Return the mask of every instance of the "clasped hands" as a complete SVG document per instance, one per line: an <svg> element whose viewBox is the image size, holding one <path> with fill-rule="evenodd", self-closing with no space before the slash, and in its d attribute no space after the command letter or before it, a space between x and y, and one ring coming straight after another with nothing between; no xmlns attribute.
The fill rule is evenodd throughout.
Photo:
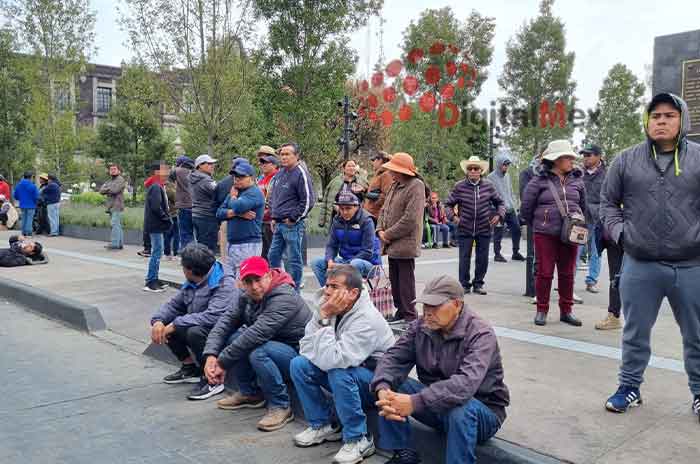
<svg viewBox="0 0 700 464"><path fill-rule="evenodd" d="M378 400L375 404L379 409L379 415L390 421L405 422L407 419L414 411L412 400L410 395L393 392L391 389L382 389L377 394Z"/></svg>

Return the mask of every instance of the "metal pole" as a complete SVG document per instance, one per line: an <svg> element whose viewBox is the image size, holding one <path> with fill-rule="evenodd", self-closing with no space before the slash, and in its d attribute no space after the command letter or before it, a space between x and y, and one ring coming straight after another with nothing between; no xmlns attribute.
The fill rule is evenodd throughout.
<svg viewBox="0 0 700 464"><path fill-rule="evenodd" d="M494 166L493 156L494 138L494 125L493 121L490 121L489 124L489 172L493 172Z"/></svg>
<svg viewBox="0 0 700 464"><path fill-rule="evenodd" d="M343 147L344 159L346 162L349 158L350 128L350 109L349 96L345 95L343 99L344 126L343 131Z"/></svg>
<svg viewBox="0 0 700 464"><path fill-rule="evenodd" d="M535 294L534 275L534 262L535 258L534 253L534 245L532 227L528 226L527 229L527 244L526 267L525 281L526 285L525 296L530 297L534 297L536 293Z"/></svg>

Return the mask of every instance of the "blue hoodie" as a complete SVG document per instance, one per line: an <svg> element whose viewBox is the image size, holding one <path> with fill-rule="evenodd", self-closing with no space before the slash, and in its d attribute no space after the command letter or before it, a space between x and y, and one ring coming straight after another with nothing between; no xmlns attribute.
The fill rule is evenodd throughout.
<svg viewBox="0 0 700 464"><path fill-rule="evenodd" d="M222 221L228 221L227 228L227 239L229 244L256 243L262 241L262 222L264 214L264 208L265 200L261 191L257 185L254 184L250 187L239 191L238 198L234 199L227 195L216 213L217 218ZM251 211L255 212L256 216L254 220L249 220L236 216L230 219L226 216L229 210L233 210L236 215Z"/></svg>
<svg viewBox="0 0 700 464"><path fill-rule="evenodd" d="M19 203L20 209L35 209L37 206L37 202L40 196L39 188L29 179L23 178L15 187L13 194L13 196Z"/></svg>

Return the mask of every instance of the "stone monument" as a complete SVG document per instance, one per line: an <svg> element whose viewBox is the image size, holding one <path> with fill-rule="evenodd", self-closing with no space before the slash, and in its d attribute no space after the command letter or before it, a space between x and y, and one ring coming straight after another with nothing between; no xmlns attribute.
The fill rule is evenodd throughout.
<svg viewBox="0 0 700 464"><path fill-rule="evenodd" d="M655 37L654 48L652 94L663 92L671 92L680 96L688 103L691 120L691 126L689 134L689 138L694 141L700 143L700 30Z"/></svg>

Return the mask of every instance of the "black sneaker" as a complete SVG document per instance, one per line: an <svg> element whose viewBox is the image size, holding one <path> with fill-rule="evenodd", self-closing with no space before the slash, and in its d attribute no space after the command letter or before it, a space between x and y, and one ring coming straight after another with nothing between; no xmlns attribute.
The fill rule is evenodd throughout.
<svg viewBox="0 0 700 464"><path fill-rule="evenodd" d="M159 279L158 281L157 279L157 284L160 288L165 289L169 288L170 285L166 282Z"/></svg>
<svg viewBox="0 0 700 464"><path fill-rule="evenodd" d="M692 405L692 409L694 413L694 414L698 415L700 421L700 394L694 396L694 399Z"/></svg>
<svg viewBox="0 0 700 464"><path fill-rule="evenodd" d="M475 294L483 295L487 295L487 292L483 286L474 286L472 292Z"/></svg>
<svg viewBox="0 0 700 464"><path fill-rule="evenodd" d="M432 248L435 249L439 248L439 246L437 242L435 243L433 243Z"/></svg>
<svg viewBox="0 0 700 464"><path fill-rule="evenodd" d="M142 250L138 252L137 251L137 255L142 256L140 257L148 258L151 256L151 252L148 250Z"/></svg>
<svg viewBox="0 0 700 464"><path fill-rule="evenodd" d="M163 381L168 384L195 383L200 382L200 372L198 367L193 363L189 364L183 364L180 369L176 372L165 377L164 377Z"/></svg>
<svg viewBox="0 0 700 464"><path fill-rule="evenodd" d="M526 259L525 257L518 252L517 252L512 255L512 261L525 261Z"/></svg>
<svg viewBox="0 0 700 464"><path fill-rule="evenodd" d="M388 317L387 318L387 322L390 324L401 324L406 322L404 318L397 314L395 314Z"/></svg>
<svg viewBox="0 0 700 464"><path fill-rule="evenodd" d="M500 254L498 254L494 256L494 262L498 262L505 263L507 262L506 258L505 258Z"/></svg>
<svg viewBox="0 0 700 464"><path fill-rule="evenodd" d="M151 281L146 284L143 288L144 291L149 292L156 293L160 293L165 291L165 287L161 286L158 281Z"/></svg>
<svg viewBox="0 0 700 464"><path fill-rule="evenodd" d="M420 464L421 460L417 452L413 450L407 449L403 449L401 450L395 450L393 456L384 464Z"/></svg>
<svg viewBox="0 0 700 464"><path fill-rule="evenodd" d="M106 245L103 247L107 250L122 250L123 248L123 246L114 246L110 244L111 245Z"/></svg>
<svg viewBox="0 0 700 464"><path fill-rule="evenodd" d="M224 384L216 385L210 385L206 379L207 378L201 378L198 384L187 397L188 400L204 400L219 394L223 393L224 389Z"/></svg>

